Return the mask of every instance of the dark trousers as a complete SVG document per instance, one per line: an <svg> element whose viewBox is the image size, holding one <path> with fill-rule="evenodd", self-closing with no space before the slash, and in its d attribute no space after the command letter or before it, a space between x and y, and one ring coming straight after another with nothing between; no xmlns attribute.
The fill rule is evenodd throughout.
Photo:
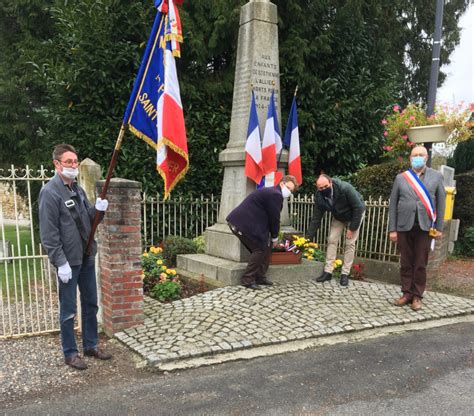
<svg viewBox="0 0 474 416"><path fill-rule="evenodd" d="M248 237L243 234L232 225L230 223L229 227L234 235L236 235L244 246L250 251L250 257L246 268L240 282L244 285L257 284L264 279L269 266L271 254L271 248L268 244L265 248L259 243Z"/></svg>
<svg viewBox="0 0 474 416"><path fill-rule="evenodd" d="M66 285L58 278L59 286L60 318L61 339L63 352L66 357L74 355L78 353L74 331L74 318L77 312L76 293L79 286L81 307L82 331L82 342L84 350L92 349L98 346L97 311L98 311L95 266L95 261L94 256L87 256L82 265L76 266L71 266L72 272L72 278Z"/></svg>
<svg viewBox="0 0 474 416"><path fill-rule="evenodd" d="M431 238L427 231L421 230L418 226L414 226L410 231L404 232L397 232L397 240L401 256L400 260L401 264L400 268L401 286L402 292L410 298L414 296L422 298L426 285L426 270L431 242Z"/></svg>

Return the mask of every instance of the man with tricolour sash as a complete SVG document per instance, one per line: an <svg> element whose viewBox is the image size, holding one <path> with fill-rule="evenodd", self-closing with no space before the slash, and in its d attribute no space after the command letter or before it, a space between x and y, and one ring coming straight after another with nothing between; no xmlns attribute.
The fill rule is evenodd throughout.
<svg viewBox="0 0 474 416"><path fill-rule="evenodd" d="M389 215L389 232L390 240L397 242L400 250L400 271L402 296L393 303L398 306L410 305L412 310L417 311L422 308L422 300L426 285L426 268L428 261L429 251L434 249L435 240L441 238L444 222L445 200L445 192L442 173L426 166L428 155L427 149L423 146L417 146L412 149L410 157L411 169L398 174L394 182L390 198Z"/></svg>

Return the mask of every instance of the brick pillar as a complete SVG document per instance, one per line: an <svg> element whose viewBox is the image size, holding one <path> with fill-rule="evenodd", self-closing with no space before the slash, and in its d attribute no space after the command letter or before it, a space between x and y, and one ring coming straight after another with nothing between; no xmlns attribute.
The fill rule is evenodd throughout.
<svg viewBox="0 0 474 416"><path fill-rule="evenodd" d="M103 312L102 323L105 333L110 336L125 329L142 323L144 319L144 313L143 286L141 276L141 192L141 183L122 179L111 179L107 196L109 206L104 219L99 228L99 257L100 267L102 308ZM105 181L99 181L97 184L99 193Z"/></svg>

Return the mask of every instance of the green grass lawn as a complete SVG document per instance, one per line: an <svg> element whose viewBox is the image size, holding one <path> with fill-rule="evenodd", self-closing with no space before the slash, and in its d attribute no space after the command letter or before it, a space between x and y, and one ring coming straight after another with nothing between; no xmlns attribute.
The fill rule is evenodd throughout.
<svg viewBox="0 0 474 416"><path fill-rule="evenodd" d="M41 281L41 259L18 259L7 262L0 262L0 280L4 298L7 298L7 289L10 296L10 300L13 300L15 296L15 284L18 301L22 299L21 294L21 285L23 285L23 300L29 300L28 281L32 287L35 277L34 273L36 267L37 281ZM5 233L5 239L9 241L14 250L14 255L18 257L19 251L21 256L26 256L26 247L28 247L28 255L33 255L32 244L31 231L29 227L19 227L19 233L20 251L18 245L17 230L15 225L5 225L4 229ZM36 254L39 254L39 244L36 242ZM0 241L3 237L0 228Z"/></svg>

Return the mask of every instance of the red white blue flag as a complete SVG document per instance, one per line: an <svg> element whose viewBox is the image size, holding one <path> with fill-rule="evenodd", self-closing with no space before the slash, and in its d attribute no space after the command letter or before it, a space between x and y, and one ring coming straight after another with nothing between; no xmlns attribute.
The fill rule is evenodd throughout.
<svg viewBox="0 0 474 416"><path fill-rule="evenodd" d="M245 148L246 153L245 166L245 175L251 179L257 184L259 184L263 175L262 166L262 160L261 137L254 93L252 90L252 93L247 137Z"/></svg>
<svg viewBox="0 0 474 416"><path fill-rule="evenodd" d="M288 120L283 143L285 147L289 147L289 151L288 174L293 175L296 179L299 185L301 185L303 180L302 177L301 161L299 136L298 121L296 100L296 96L294 96Z"/></svg>
<svg viewBox="0 0 474 416"><path fill-rule="evenodd" d="M262 157L263 175L265 175L261 182L257 187L257 188L274 186L279 183L283 173L277 171L277 155L282 151L282 144L278 119L275 103L274 91L272 91L269 104L262 145Z"/></svg>

